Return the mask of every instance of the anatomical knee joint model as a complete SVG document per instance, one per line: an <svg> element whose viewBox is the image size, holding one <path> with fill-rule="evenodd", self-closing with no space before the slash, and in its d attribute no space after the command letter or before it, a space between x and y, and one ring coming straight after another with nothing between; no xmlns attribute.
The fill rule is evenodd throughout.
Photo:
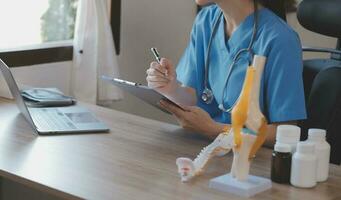
<svg viewBox="0 0 341 200"><path fill-rule="evenodd" d="M233 149L234 156L231 171L233 177L240 181L246 180L249 174L250 162L264 142L266 138L267 121L260 109L259 102L260 88L261 80L266 60L266 57L255 55L252 66L248 67L243 87L237 102L231 113L232 124L230 130L225 130L225 132L220 134L211 144L204 148L194 161L188 158L178 158L176 162L182 181L187 181L196 176L202 173L209 160L223 151L223 152L227 152Z"/></svg>

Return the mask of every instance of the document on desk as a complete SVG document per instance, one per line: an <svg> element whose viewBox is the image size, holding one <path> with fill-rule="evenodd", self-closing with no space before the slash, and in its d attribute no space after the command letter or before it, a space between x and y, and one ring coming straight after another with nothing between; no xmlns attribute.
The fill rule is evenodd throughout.
<svg viewBox="0 0 341 200"><path fill-rule="evenodd" d="M76 100L72 97L64 95L61 91L56 88L32 88L30 89L21 90L21 94L25 101L29 106L38 107L61 106L68 106L76 104Z"/></svg>

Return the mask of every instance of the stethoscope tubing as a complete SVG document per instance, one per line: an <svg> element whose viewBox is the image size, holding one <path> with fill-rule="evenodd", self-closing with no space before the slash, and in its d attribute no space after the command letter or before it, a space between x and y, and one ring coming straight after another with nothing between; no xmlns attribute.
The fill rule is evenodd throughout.
<svg viewBox="0 0 341 200"><path fill-rule="evenodd" d="M229 70L226 77L224 84L224 87L222 93L222 101L220 105L219 103L219 109L220 109L224 112L231 112L237 101L238 101L239 97L236 99L230 108L226 109L223 104L224 104L225 91L229 80L232 73L235 65L238 60L242 54L242 53L247 52L251 55L251 59L249 61L249 65L251 64L254 54L252 50L253 45L256 38L257 33L258 21L258 12L256 8L254 14L255 15L254 19L254 23L252 36L249 44L247 48L242 49L238 51L234 57L232 62L229 66ZM209 67L210 58L210 54L212 42L218 28L219 21L224 13L221 12L215 22L213 26L213 30L210 37L209 41L205 58L205 66L204 87L204 91L202 95L202 98L205 94L206 96L205 100L203 97L203 101L208 104L211 104L213 97L214 99L213 92L209 89L208 85ZM207 98L207 94L204 93L208 91L211 95L211 99Z"/></svg>

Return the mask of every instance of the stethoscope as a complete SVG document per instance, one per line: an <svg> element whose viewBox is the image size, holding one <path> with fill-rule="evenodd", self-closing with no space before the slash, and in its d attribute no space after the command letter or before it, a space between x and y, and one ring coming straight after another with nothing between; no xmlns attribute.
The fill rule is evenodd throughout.
<svg viewBox="0 0 341 200"><path fill-rule="evenodd" d="M256 37L258 24L258 12L255 8L254 17L255 15L254 20L253 31L252 35L251 40L247 48L244 48L238 51L234 57L232 62L230 65L229 69L224 85L222 96L222 100L218 107L224 112L228 112L230 113L237 102L239 98L239 96L234 102L231 107L227 108L224 107L224 103L225 91L231 74L235 65L235 64L243 53L247 53L250 55L249 64L251 64L254 54L252 48ZM215 35L218 28L219 22L220 21L222 16L223 16L223 13L221 12L215 22L213 26L212 34L211 34L208 45L207 50L205 57L205 67L204 88L201 98L207 104L211 104L214 98L213 92L212 91L208 86L208 71L211 46L213 40Z"/></svg>

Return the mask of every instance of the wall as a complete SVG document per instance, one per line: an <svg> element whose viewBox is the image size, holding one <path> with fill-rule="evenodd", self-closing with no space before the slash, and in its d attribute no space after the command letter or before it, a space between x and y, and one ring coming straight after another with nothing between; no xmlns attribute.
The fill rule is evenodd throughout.
<svg viewBox="0 0 341 200"><path fill-rule="evenodd" d="M150 50L151 47L157 47L162 56L170 58L176 64L184 50L187 44L189 35L196 12L196 6L194 1L172 0L171 1L161 0L157 1L153 0L122 0L121 54L118 59L122 78L141 83L145 83L146 72L150 62L154 60ZM115 103L112 108L136 114L155 119L171 122L175 122L171 116L165 114L160 111L133 97L126 93L125 100Z"/></svg>

